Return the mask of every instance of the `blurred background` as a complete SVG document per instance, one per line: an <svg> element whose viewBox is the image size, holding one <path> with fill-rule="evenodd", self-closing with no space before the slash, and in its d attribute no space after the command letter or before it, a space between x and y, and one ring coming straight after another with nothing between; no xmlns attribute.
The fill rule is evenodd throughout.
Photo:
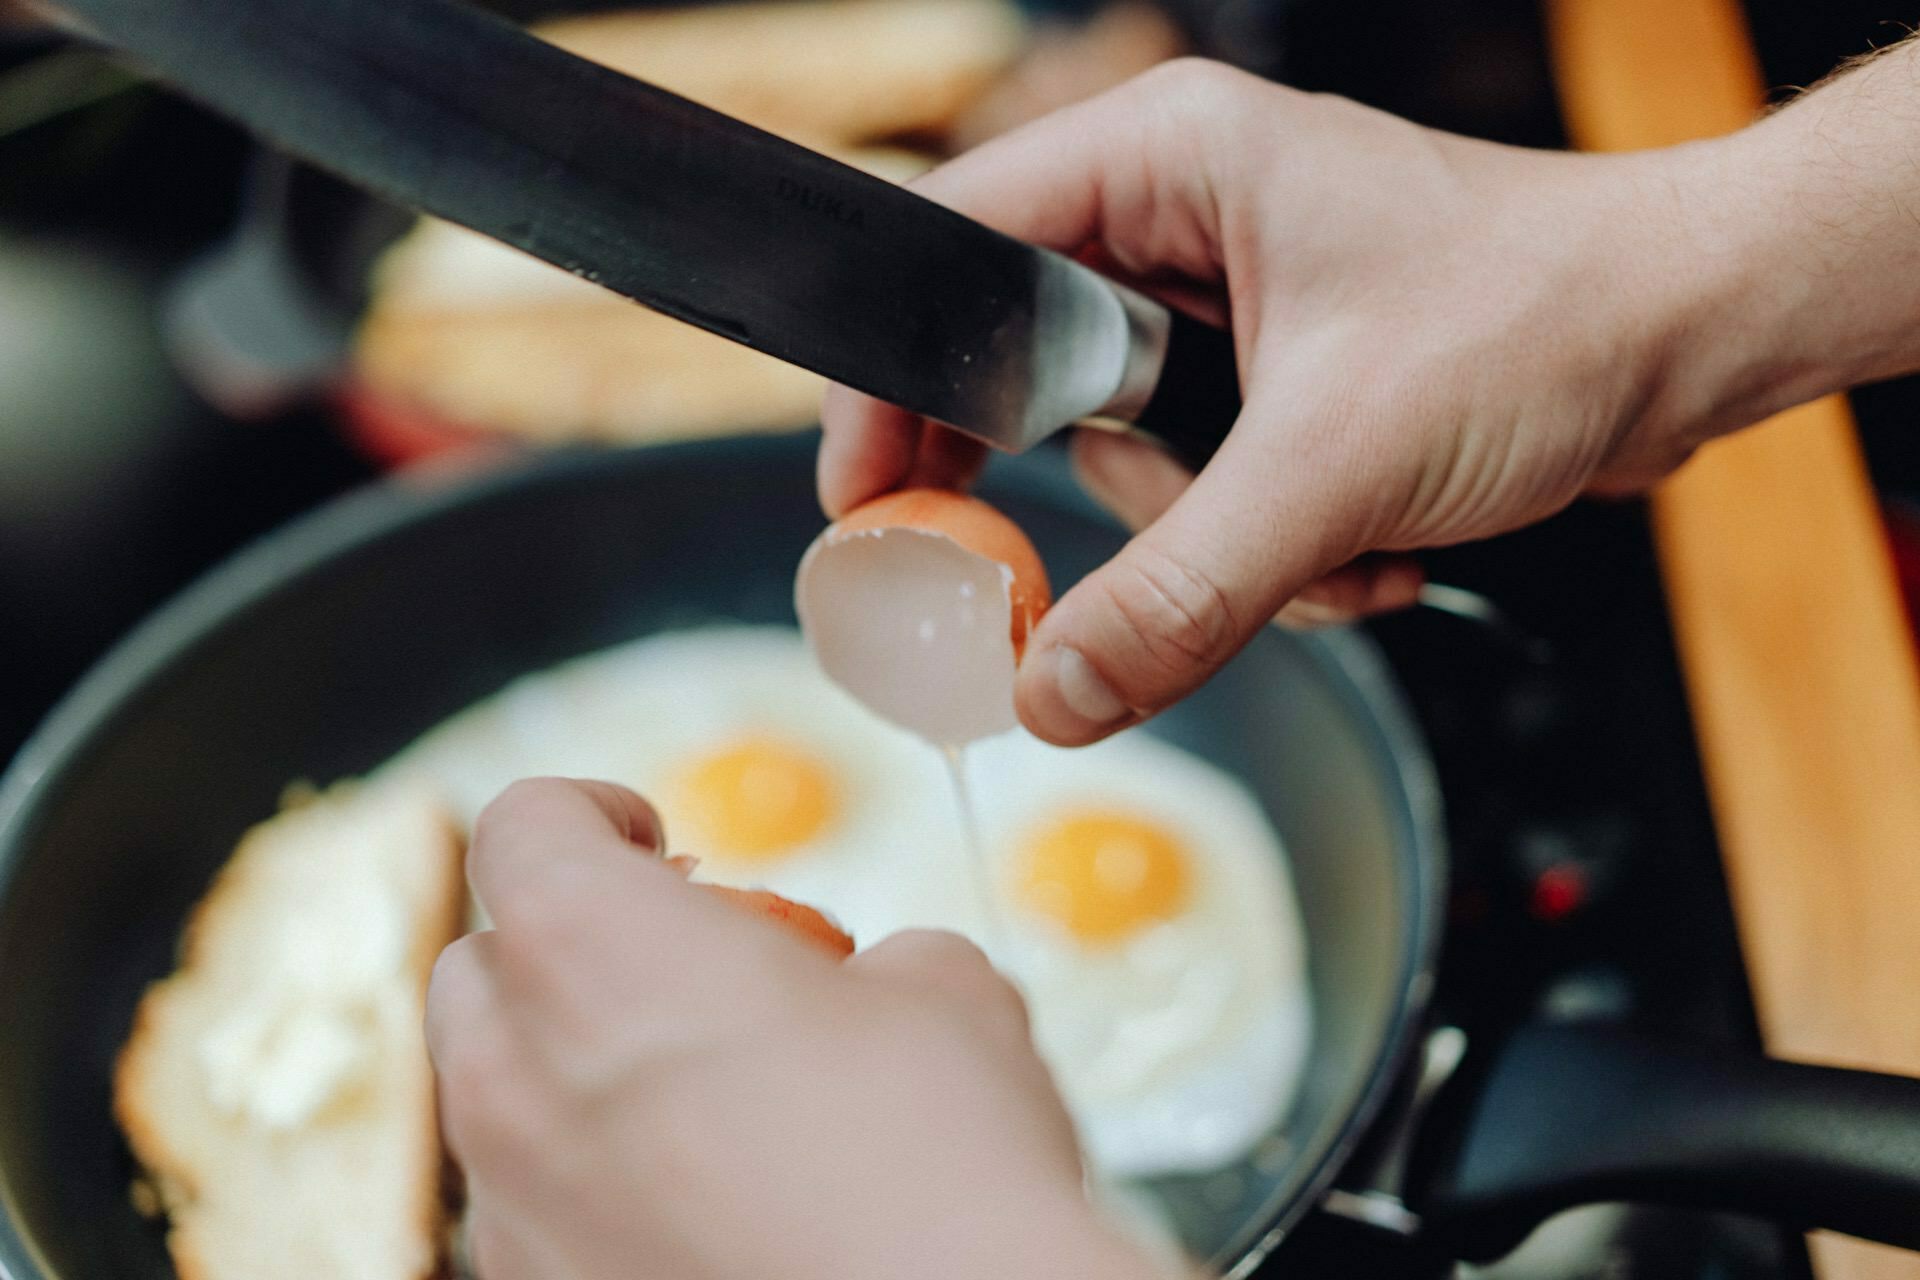
<svg viewBox="0 0 1920 1280"><path fill-rule="evenodd" d="M0 759L10 753L52 701L110 642L186 580L249 538L391 465L449 451L578 437L633 439L804 422L813 392L808 380L742 358L607 299L527 282L483 247L416 240L389 266L368 334L354 343L377 254L409 221L258 150L242 133L102 58L18 16L0 30ZM894 175L1180 51L1201 51L1299 86L1343 93L1426 123L1504 141L1552 147L1563 139L1536 0L1385 0L1192 0L1033 4L1016 39L992 4L949 4L949 58L922 56L868 85L883 100L850 106L842 120L808 118L822 91L804 80L843 54L848 73L894 65L901 20L876 21L866 6L792 0L771 32L723 20L636 28L618 11L581 18L578 7L517 3L514 17L549 22L574 46ZM1747 7L1770 84L1810 84L1843 58L1900 35L1885 0L1756 0ZM1920 492L1914 386L1900 382L1855 397L1877 476L1890 496ZM812 61L761 57L764 39L818 44Z"/></svg>
<svg viewBox="0 0 1920 1280"><path fill-rule="evenodd" d="M731 429L798 426L810 415L812 383L560 280L557 287L456 234L415 236L375 271L376 257L410 222L260 151L240 132L91 52L17 16L0 31L0 759L10 753L52 701L118 635L185 581L244 541L387 467L432 456L575 438L642 440ZM943 33L941 54L900 55L906 15L877 18L869 4L792 2L779 15L663 14L652 26L619 12L517 3L514 17L551 22L563 42L894 176L1180 51L1201 51L1302 87L1336 91L1434 125L1504 141L1552 147L1563 140L1536 1L1187 0L1033 4L1016 36L997 4L902 0ZM1771 84L1809 84L1844 57L1898 37L1893 4L1871 0L1754 0L1748 11ZM1856 396L1877 477L1890 497L1920 491L1914 387L1902 382ZM872 100L821 109L822 76L861 81ZM791 51L797 38L809 56L763 57L770 41Z"/></svg>

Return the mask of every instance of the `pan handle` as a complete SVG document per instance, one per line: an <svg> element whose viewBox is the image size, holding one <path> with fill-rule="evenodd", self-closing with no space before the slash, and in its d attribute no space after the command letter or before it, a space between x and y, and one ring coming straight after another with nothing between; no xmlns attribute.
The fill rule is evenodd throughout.
<svg viewBox="0 0 1920 1280"><path fill-rule="evenodd" d="M1547 1217L1564 1208L1596 1202L1629 1201L1751 1213L1802 1229L1828 1229L1910 1249L1920 1249L1920 1080L1671 1045L1604 1028L1539 1026L1522 1029L1483 1065L1448 1086L1472 1095L1463 1108L1441 1104L1435 1111L1462 1116L1462 1127L1430 1144L1413 1184L1423 1189L1417 1205L1428 1239L1471 1261L1504 1256Z"/></svg>

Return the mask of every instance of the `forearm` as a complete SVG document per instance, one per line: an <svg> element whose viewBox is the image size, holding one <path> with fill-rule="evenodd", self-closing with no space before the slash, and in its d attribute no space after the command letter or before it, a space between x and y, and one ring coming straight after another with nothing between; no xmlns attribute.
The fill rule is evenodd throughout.
<svg viewBox="0 0 1920 1280"><path fill-rule="evenodd" d="M1831 80L1740 133L1713 143L1666 153L1677 191L1676 248L1693 261L1677 275L1698 293L1683 309L1674 337L1678 415L1699 414L1689 431L1701 437L1731 430L1825 393L1920 369L1920 41L1907 41Z"/></svg>

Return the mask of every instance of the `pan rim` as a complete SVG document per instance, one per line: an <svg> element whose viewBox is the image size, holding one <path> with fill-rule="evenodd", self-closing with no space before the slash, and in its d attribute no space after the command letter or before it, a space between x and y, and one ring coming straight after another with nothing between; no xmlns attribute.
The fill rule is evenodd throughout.
<svg viewBox="0 0 1920 1280"><path fill-rule="evenodd" d="M1288 1199L1272 1207L1261 1225L1223 1252L1234 1260L1221 1280L1242 1280L1251 1275L1322 1200L1381 1116L1421 1045L1439 957L1448 869L1442 799L1437 772L1383 656L1372 641L1356 630L1345 628L1301 636L1343 678L1339 696L1362 712L1367 734L1402 781L1401 812L1404 910L1410 926L1403 936L1396 1004L1388 1019L1389 1030L1336 1137L1320 1153L1312 1169Z"/></svg>
<svg viewBox="0 0 1920 1280"><path fill-rule="evenodd" d="M386 476L339 496L233 552L168 599L109 649L43 718L0 776L0 902L5 902L40 822L74 769L137 710L145 692L206 641L343 557L509 491L560 484L621 459L632 465L670 464L685 458L761 457L774 448L811 453L812 433L716 439L634 447L572 446L475 473L463 467L432 466ZM1318 657L1341 701L1356 711L1377 756L1392 765L1400 784L1395 821L1402 838L1403 910L1409 926L1401 938L1395 1006L1365 1079L1331 1143L1306 1156L1309 1171L1221 1253L1227 1280L1247 1277L1323 1197L1383 1110L1420 1040L1438 956L1446 863L1440 788L1423 740L1378 648L1359 632L1343 630L1298 637ZM10 1172L0 1166L0 1280L52 1280L56 1273L27 1234ZM1027 467L1034 490L1073 509L1095 511L1063 467Z"/></svg>

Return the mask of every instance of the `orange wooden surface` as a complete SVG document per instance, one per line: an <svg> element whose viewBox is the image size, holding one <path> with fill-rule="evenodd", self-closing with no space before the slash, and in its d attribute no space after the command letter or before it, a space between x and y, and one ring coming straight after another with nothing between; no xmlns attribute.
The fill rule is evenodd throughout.
<svg viewBox="0 0 1920 1280"><path fill-rule="evenodd" d="M1708 448L1654 495L1654 512L1663 572L1745 954L1768 1047L1779 1056L1920 1074L1920 676L1848 404L1838 397L1810 404ZM1743 14L1733 0L1550 0L1550 30L1563 105L1577 146L1617 150L1665 145L1738 129L1757 113L1764 91ZM1920 1257L1834 1236L1815 1236L1815 1266L1824 1280L1920 1280Z"/></svg>

